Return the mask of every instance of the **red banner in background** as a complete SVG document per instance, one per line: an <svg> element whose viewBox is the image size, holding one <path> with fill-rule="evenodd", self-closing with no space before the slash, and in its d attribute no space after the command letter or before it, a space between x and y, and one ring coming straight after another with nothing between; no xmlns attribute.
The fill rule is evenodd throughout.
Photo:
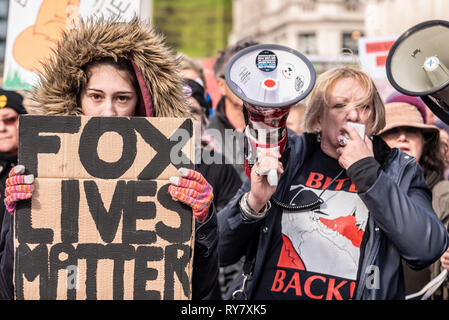
<svg viewBox="0 0 449 320"><path fill-rule="evenodd" d="M379 66L386 66L387 56L388 55L380 55L382 56L377 56L376 59L376 65Z"/></svg>
<svg viewBox="0 0 449 320"><path fill-rule="evenodd" d="M389 51L394 43L396 41L378 41L380 42L375 42L367 43L366 46L366 53L382 52Z"/></svg>

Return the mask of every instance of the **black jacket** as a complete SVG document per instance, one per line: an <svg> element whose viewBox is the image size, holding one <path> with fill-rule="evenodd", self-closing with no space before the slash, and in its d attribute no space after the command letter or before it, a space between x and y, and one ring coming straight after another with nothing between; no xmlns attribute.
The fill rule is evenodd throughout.
<svg viewBox="0 0 449 320"><path fill-rule="evenodd" d="M236 130L231 124L227 118L225 112L225 101L223 97L219 102L217 106L214 114L210 117L209 122L204 133L205 136L213 137L213 146L217 152L221 153L226 157L228 162L232 164L243 182L247 177L245 172L244 159L244 133ZM231 142L231 134L234 135L234 140ZM230 130L227 133L226 130Z"/></svg>
<svg viewBox="0 0 449 320"><path fill-rule="evenodd" d="M231 164L226 164L224 156L220 155L216 155L221 159L221 163L210 163L210 164L202 162L196 166L196 170L202 174L203 176L212 187L214 192L214 197L213 202L217 211L217 212L224 208L234 196L240 187L241 187L242 181L235 169ZM212 151L211 150L212 158L216 152Z"/></svg>
<svg viewBox="0 0 449 320"><path fill-rule="evenodd" d="M11 170L17 164L17 156L10 157L2 154L0 161L0 190L1 194L0 207L0 239L6 239L6 237L10 232L13 220L10 213L6 209L3 199L5 194L6 180ZM0 269L9 271L5 274L0 272L0 299L12 299L13 295L13 288L11 287L12 281L13 264L5 259L0 259ZM13 255L13 242L8 243L0 240L0 252L4 253L8 252L8 255Z"/></svg>

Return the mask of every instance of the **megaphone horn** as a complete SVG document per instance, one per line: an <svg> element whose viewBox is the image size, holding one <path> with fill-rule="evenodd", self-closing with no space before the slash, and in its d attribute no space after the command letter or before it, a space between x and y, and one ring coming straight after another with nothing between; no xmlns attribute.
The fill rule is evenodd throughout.
<svg viewBox="0 0 449 320"><path fill-rule="evenodd" d="M288 47L271 44L262 44L246 48L238 52L231 58L226 67L225 78L228 86L234 94L242 100L248 113L249 122L245 130L245 168L249 177L251 167L264 150L275 150L282 154L287 136L286 121L290 108L308 95L315 84L316 74L311 62L300 53ZM277 185L277 174L274 169L268 175L268 182L273 186Z"/></svg>
<svg viewBox="0 0 449 320"><path fill-rule="evenodd" d="M408 30L398 38L391 48L387 58L386 67L387 76L389 81L395 89L404 94L412 96L420 96L434 114L444 122L449 124L449 77L449 22L442 20L430 20L416 25Z"/></svg>

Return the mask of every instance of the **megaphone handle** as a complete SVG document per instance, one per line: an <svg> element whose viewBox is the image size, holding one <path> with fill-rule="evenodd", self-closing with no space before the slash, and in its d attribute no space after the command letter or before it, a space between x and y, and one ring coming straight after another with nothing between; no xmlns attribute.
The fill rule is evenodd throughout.
<svg viewBox="0 0 449 320"><path fill-rule="evenodd" d="M277 170L273 170L275 169L269 171L267 176L267 180L271 187L272 186L277 186L278 182L278 179Z"/></svg>

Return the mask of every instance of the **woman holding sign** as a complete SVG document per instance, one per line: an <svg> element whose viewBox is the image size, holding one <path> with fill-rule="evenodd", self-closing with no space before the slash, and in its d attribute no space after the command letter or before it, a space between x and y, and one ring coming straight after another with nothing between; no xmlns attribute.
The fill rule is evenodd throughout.
<svg viewBox="0 0 449 320"><path fill-rule="evenodd" d="M103 20L84 22L79 27L65 33L52 58L44 64L44 71L40 77L40 85L34 93L34 99L40 106L41 113L47 115L68 115L146 117L188 117L189 111L184 98L182 87L182 80L177 73L177 63L169 49L165 45L161 37L148 27L143 25L137 18L126 24L115 20ZM169 192L173 198L191 206L196 219L195 251L192 284L192 299L219 298L217 277L218 273L217 238L217 224L214 207L212 206L213 190L207 181L197 171L181 168L179 171L180 177L172 177ZM6 192L5 203L9 212L14 213L16 201L30 198L33 190L33 178L23 174L23 166L14 169L8 182L9 187ZM2 232L1 243L3 250L1 258L1 269L0 280L8 285L8 297L13 298L12 275L12 218L8 214L9 218Z"/></svg>

